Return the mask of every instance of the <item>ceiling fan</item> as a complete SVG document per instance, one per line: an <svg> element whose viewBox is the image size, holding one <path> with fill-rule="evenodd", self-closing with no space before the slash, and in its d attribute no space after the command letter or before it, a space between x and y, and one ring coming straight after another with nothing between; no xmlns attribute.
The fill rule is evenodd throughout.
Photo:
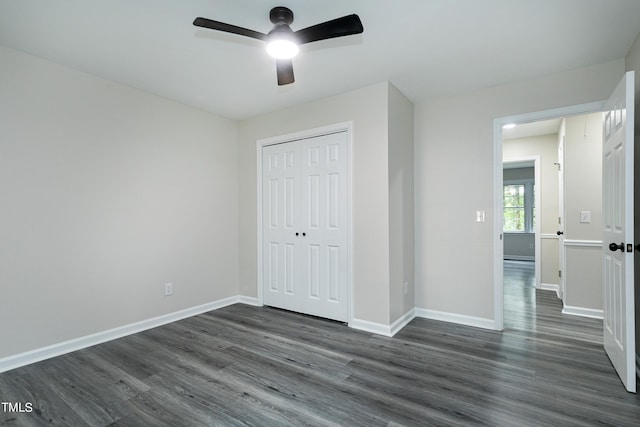
<svg viewBox="0 0 640 427"><path fill-rule="evenodd" d="M308 43L328 39L362 33L363 27L360 18L355 14L349 15L328 21L296 31L291 30L290 25L293 21L293 12L288 8L280 6L272 8L269 15L274 27L266 34L245 28L205 18L199 17L194 20L193 25L200 27L227 32L266 41L268 53L276 59L278 85L286 85L294 82L294 76L292 64L292 59L298 52L298 46Z"/></svg>

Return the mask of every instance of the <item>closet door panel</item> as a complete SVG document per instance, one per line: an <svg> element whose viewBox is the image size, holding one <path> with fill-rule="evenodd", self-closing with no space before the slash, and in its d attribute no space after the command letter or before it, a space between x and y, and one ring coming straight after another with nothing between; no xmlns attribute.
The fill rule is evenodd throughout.
<svg viewBox="0 0 640 427"><path fill-rule="evenodd" d="M349 164L346 131L270 146L263 148L263 287L264 304L341 321L348 321L348 282L349 263L347 247L349 235L348 200L348 168Z"/></svg>

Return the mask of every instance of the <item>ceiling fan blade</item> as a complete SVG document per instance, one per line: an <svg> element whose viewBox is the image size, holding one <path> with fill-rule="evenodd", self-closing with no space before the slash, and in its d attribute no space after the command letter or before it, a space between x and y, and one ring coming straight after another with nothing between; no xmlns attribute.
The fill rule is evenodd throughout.
<svg viewBox="0 0 640 427"><path fill-rule="evenodd" d="M352 14L322 23L296 31L295 35L299 42L299 44L303 44L321 40L351 35L355 34L359 34L363 32L363 25L358 15Z"/></svg>
<svg viewBox="0 0 640 427"><path fill-rule="evenodd" d="M277 74L278 84L279 86L286 85L290 84L294 82L294 76L292 64L292 59L277 59L276 62Z"/></svg>
<svg viewBox="0 0 640 427"><path fill-rule="evenodd" d="M240 35L249 37L261 40L266 40L267 35L256 31L233 25L200 17L198 17L194 20L193 25L196 26L216 30Z"/></svg>

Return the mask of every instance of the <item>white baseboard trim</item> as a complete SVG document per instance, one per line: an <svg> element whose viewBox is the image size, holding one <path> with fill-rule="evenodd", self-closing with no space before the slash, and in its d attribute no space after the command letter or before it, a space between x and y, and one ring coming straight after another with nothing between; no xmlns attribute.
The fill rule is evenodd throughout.
<svg viewBox="0 0 640 427"><path fill-rule="evenodd" d="M603 319L603 310L586 308L572 306L564 305L562 312L564 314L573 315L592 318Z"/></svg>
<svg viewBox="0 0 640 427"><path fill-rule="evenodd" d="M428 309L416 308L415 311L415 316L434 320L443 321L485 329L496 330L495 321L491 319L477 317L464 315L433 310Z"/></svg>
<svg viewBox="0 0 640 427"><path fill-rule="evenodd" d="M415 318L415 309L412 309L406 313L394 322L392 323L390 328L391 336L393 336L401 330L409 323Z"/></svg>
<svg viewBox="0 0 640 427"><path fill-rule="evenodd" d="M249 297L240 295L239 297L238 295L238 302L243 304L255 306L262 306L258 303L258 299L255 297Z"/></svg>
<svg viewBox="0 0 640 427"><path fill-rule="evenodd" d="M227 306L240 302L247 297L232 296L231 297L148 319L119 327L39 348L0 359L0 373L47 359L89 347L163 325Z"/></svg>
<svg viewBox="0 0 640 427"><path fill-rule="evenodd" d="M547 290L554 291L559 299L561 299L560 293L560 289L558 284L555 284L541 283L539 289L543 290Z"/></svg>
<svg viewBox="0 0 640 427"><path fill-rule="evenodd" d="M353 318L349 323L349 327L362 331L382 335L388 337L392 337L416 317L415 314L415 309L412 309L403 315L390 325Z"/></svg>
<svg viewBox="0 0 640 427"><path fill-rule="evenodd" d="M359 319L353 318L349 323L349 327L358 330L385 336L390 337L392 336L391 326L380 323Z"/></svg>

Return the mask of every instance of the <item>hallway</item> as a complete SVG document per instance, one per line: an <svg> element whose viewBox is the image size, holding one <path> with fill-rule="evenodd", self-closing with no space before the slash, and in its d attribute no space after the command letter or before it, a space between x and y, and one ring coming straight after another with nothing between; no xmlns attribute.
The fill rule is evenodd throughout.
<svg viewBox="0 0 640 427"><path fill-rule="evenodd" d="M534 263L526 261L504 261L504 324L505 330L514 330L535 333L541 336L556 339L568 339L577 340L600 344L603 342L602 320L578 316L562 314L562 302L553 291L535 289L535 278Z"/></svg>

